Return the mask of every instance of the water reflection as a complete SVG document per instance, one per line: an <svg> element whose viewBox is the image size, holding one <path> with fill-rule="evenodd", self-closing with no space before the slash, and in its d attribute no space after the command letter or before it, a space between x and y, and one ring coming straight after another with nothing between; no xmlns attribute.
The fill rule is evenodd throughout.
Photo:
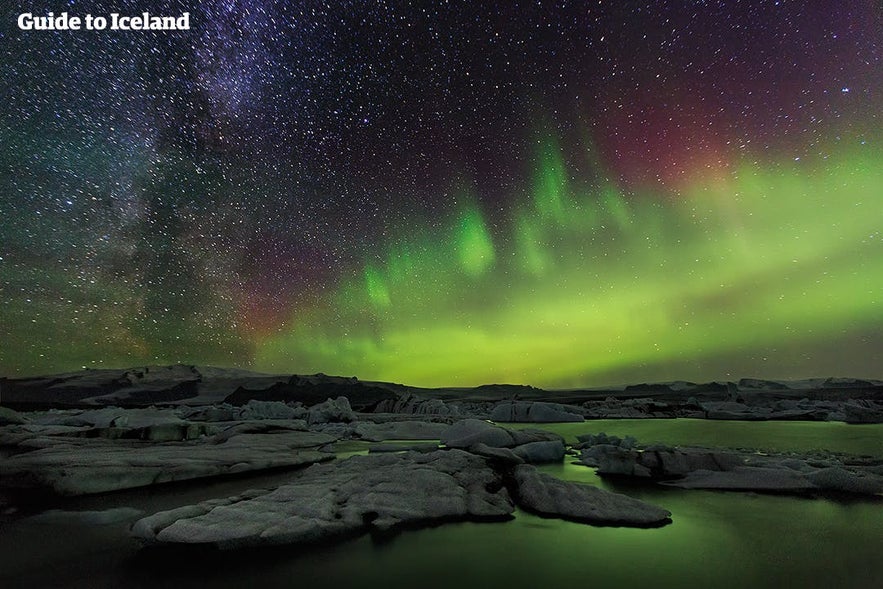
<svg viewBox="0 0 883 589"><path fill-rule="evenodd" d="M284 548L230 554L200 555L178 550L144 554L127 534L127 522L103 526L49 524L23 520L7 523L0 534L0 587L180 587L188 584L221 588L245 586L383 588L522 587L590 585L609 588L651 586L657 588L693 586L731 588L756 587L856 588L883 587L883 562L878 556L883 543L883 506L878 502L839 503L827 500L751 494L696 491L609 482L596 476L592 469L568 463L542 467L544 471L562 478L620 491L670 509L673 523L660 529L638 529L590 526L544 518L518 510L513 521L501 523L461 523L402 533L390 542L376 545L368 536L315 549ZM880 445L880 429L832 424L733 424L669 420L542 426L569 435L597 431L677 443L711 443L788 449L827 446L870 453ZM281 483L298 475L294 472L205 484L176 485L68 501L67 509L104 509L128 507L150 512ZM368 445L356 443L337 448L345 455L365 452Z"/></svg>

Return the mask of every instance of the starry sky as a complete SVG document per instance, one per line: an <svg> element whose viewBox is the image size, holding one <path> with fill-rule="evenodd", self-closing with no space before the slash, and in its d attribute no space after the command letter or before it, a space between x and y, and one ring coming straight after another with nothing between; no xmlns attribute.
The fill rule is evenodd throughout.
<svg viewBox="0 0 883 589"><path fill-rule="evenodd" d="M7 376L176 362L234 366L279 373L322 372L430 386L512 382L554 388L648 381L829 376L883 377L883 5L874 0L632 1L435 2L232 0L141 2L34 2L5 2L0 13L0 373ZM178 32L18 31L18 13L58 13L190 15L191 30Z"/></svg>

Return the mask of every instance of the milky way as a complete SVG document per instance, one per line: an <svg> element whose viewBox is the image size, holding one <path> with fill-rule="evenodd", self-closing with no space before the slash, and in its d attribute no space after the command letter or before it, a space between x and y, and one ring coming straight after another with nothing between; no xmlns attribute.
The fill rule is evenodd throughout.
<svg viewBox="0 0 883 589"><path fill-rule="evenodd" d="M0 35L0 373L10 375L176 362L239 366L274 372L322 372L427 385L468 385L505 381L550 386L581 386L648 380L883 375L883 7L872 0L719 2L293 2L262 0L136 2L119 0L113 12L190 15L191 31L18 31L19 11L107 14L107 2L39 2L1 9Z"/></svg>

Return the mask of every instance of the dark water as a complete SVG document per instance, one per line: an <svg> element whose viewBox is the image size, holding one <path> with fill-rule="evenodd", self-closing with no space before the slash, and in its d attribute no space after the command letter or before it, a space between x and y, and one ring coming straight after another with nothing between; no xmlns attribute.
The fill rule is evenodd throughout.
<svg viewBox="0 0 883 589"><path fill-rule="evenodd" d="M691 491L639 486L611 486L585 467L566 464L543 467L550 474L614 489L662 505L674 513L672 525L650 530L579 525L518 512L514 520L503 523L456 523L418 531L406 531L382 545L365 536L337 545L308 550L287 548L210 556L175 553L144 554L127 535L128 521L110 525L50 524L24 519L5 524L0 532L0 585L5 587L179 587L187 585L218 587L494 587L592 586L597 587L742 587L883 588L883 502L846 502L764 495ZM883 427L817 423L718 423L677 420L591 423L544 426L567 435L598 430L673 443L696 443L779 449L824 449L879 455ZM277 474L204 486L186 485L81 499L65 505L66 510L93 510L127 506L150 512L279 482L292 475Z"/></svg>

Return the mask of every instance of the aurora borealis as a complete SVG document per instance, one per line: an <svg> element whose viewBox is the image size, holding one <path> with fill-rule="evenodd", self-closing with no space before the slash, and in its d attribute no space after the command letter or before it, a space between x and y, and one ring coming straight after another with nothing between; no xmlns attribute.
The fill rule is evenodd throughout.
<svg viewBox="0 0 883 589"><path fill-rule="evenodd" d="M17 12L59 10L55 2L3 8L0 30L0 375L23 375L76 369L180 362L244 367L268 372L327 373L429 386L509 382L564 387L681 379L697 381L745 377L880 376L883 363L883 7L869 0L827 2L515 2L495 6L472 2L290 2L266 0L137 3L120 0L114 10L175 15L189 10L192 30L176 32L17 31ZM70 13L105 12L100 2L66 2Z"/></svg>

